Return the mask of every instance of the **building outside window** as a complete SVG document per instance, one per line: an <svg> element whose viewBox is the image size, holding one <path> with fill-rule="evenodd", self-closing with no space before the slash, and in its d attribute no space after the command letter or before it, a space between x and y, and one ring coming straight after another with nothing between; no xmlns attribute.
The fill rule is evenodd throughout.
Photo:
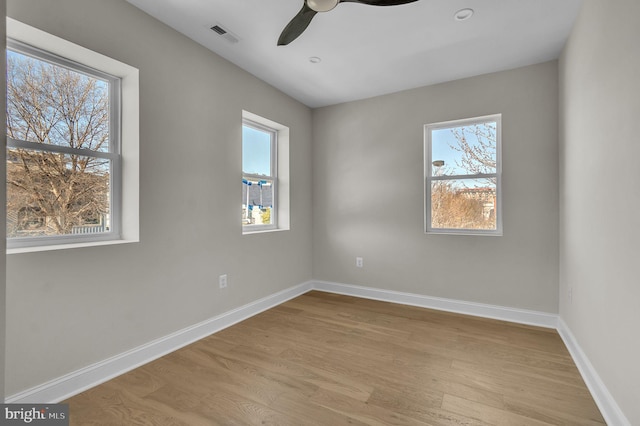
<svg viewBox="0 0 640 426"><path fill-rule="evenodd" d="M501 114L425 125L425 232L430 233L502 235L501 197Z"/></svg>

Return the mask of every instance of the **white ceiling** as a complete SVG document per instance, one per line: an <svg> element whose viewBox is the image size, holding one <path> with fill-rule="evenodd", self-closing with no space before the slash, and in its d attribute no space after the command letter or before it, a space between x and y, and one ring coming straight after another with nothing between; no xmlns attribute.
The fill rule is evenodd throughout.
<svg viewBox="0 0 640 426"><path fill-rule="evenodd" d="M332 11L317 14L305 32L288 46L277 46L276 42L283 28L302 7L303 0L127 0L132 4L294 98L311 107L319 107L542 62L557 58L565 42L583 0L421 0L406 5L382 7L351 3L341 3ZM209 29L217 23L238 39L238 43L232 43ZM472 8L475 12L470 20L456 21L453 14L461 8ZM314 56L322 59L317 65L309 61Z"/></svg>

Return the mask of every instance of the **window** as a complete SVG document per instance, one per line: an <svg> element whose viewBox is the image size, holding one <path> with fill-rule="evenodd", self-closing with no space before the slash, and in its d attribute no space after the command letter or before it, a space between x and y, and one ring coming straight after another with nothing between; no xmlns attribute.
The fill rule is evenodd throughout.
<svg viewBox="0 0 640 426"><path fill-rule="evenodd" d="M438 233L496 235L502 235L501 202L501 114L482 117L425 125L425 232L430 233Z"/></svg>
<svg viewBox="0 0 640 426"><path fill-rule="evenodd" d="M242 132L242 218L243 232L248 233L260 231L289 229L288 220L288 128L271 121L245 111L243 115Z"/></svg>
<svg viewBox="0 0 640 426"><path fill-rule="evenodd" d="M75 240L80 240L90 234L92 239L109 238L119 235L119 210L115 207L119 198L121 160L119 147L120 87L119 79L14 41L8 41L7 63L7 236L16 245L36 239L42 244L47 244L51 237L71 236Z"/></svg>
<svg viewBox="0 0 640 426"><path fill-rule="evenodd" d="M7 66L7 163L7 221L6 225L8 253L133 241L138 241L138 73L136 69L9 18L7 22ZM126 179L127 189L122 184Z"/></svg>
<svg viewBox="0 0 640 426"><path fill-rule="evenodd" d="M277 187L276 148L277 132L272 129L262 126L257 123L244 119L242 137L242 163L243 171L242 186L243 190L242 219L243 227L251 226L272 227L276 222L276 211L274 207L276 203Z"/></svg>

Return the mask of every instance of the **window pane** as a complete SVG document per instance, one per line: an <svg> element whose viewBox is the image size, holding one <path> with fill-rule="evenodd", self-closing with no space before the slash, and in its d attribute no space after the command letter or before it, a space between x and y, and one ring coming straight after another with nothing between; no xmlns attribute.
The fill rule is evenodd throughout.
<svg viewBox="0 0 640 426"><path fill-rule="evenodd" d="M243 125L243 137L242 142L243 146L242 150L243 158L243 173L265 176L272 176L271 165L272 133L267 131L259 130L249 126Z"/></svg>
<svg viewBox="0 0 640 426"><path fill-rule="evenodd" d="M7 136L18 140L105 152L109 152L109 86L108 82L16 52L7 50Z"/></svg>
<svg viewBox="0 0 640 426"><path fill-rule="evenodd" d="M274 181L267 179L251 179L243 177L242 194L243 199L242 204L242 221L243 225L264 225L273 224L273 215L271 214L273 210L274 188Z"/></svg>
<svg viewBox="0 0 640 426"><path fill-rule="evenodd" d="M91 157L20 149L7 149L7 237L22 237L98 233L108 232L110 225L110 161Z"/></svg>
<svg viewBox="0 0 640 426"><path fill-rule="evenodd" d="M451 180L440 180L431 182L431 228L454 229L489 230L496 230L496 183L490 179L455 179Z"/></svg>
<svg viewBox="0 0 640 426"><path fill-rule="evenodd" d="M432 176L446 175L459 175L492 174L496 173L496 134L497 122L488 122L479 124L432 130L431 141Z"/></svg>

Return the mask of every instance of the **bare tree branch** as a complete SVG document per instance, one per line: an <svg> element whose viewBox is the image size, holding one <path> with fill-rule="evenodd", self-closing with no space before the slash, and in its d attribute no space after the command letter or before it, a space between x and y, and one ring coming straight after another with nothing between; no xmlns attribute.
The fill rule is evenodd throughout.
<svg viewBox="0 0 640 426"><path fill-rule="evenodd" d="M484 123L471 126L450 129L456 139L456 144L449 144L450 148L463 154L461 160L456 161L456 165L471 174L491 174L496 172L497 161L496 150L497 145L496 132L496 127L491 123ZM496 179L489 179L487 180L495 185Z"/></svg>
<svg viewBox="0 0 640 426"><path fill-rule="evenodd" d="M45 144L87 149L94 151L108 149L109 137L109 104L107 84L96 79L64 68L18 54L11 54L7 60L7 135L13 139ZM109 170L107 160L92 157L22 149L10 149L8 153L7 176L8 189L7 200L8 217L15 222L8 229L9 237L30 234L58 235L71 233L73 227L100 221L109 209Z"/></svg>

